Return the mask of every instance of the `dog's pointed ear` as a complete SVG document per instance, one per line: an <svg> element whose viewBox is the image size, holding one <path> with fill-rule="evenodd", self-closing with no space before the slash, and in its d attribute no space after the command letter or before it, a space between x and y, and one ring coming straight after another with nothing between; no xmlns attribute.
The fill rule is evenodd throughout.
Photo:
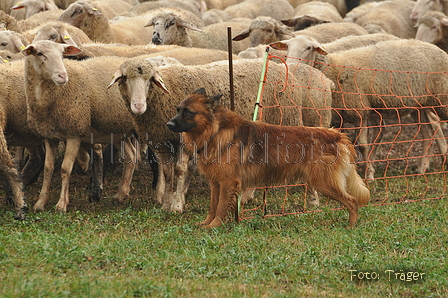
<svg viewBox="0 0 448 298"><path fill-rule="evenodd" d="M217 94L219 95L216 95L210 98L209 99L207 102L208 106L212 109L216 108L220 103L220 100L223 95L221 94Z"/></svg>
<svg viewBox="0 0 448 298"><path fill-rule="evenodd" d="M195 93L192 94L197 94L206 96L206 91L204 87L202 87L200 88L193 92Z"/></svg>

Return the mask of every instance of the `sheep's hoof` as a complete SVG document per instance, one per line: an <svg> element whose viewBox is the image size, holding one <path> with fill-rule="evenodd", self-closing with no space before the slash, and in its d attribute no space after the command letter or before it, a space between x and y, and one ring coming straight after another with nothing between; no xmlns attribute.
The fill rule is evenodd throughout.
<svg viewBox="0 0 448 298"><path fill-rule="evenodd" d="M182 204L175 204L171 206L170 209L171 212L179 213L183 213L183 208Z"/></svg>
<svg viewBox="0 0 448 298"><path fill-rule="evenodd" d="M103 190L101 189L95 191L91 191L90 195L89 200L91 203L98 203L100 202L102 198L102 194Z"/></svg>
<svg viewBox="0 0 448 298"><path fill-rule="evenodd" d="M163 203L161 207L161 209L168 212L171 211L171 205L167 203Z"/></svg>
<svg viewBox="0 0 448 298"><path fill-rule="evenodd" d="M33 207L34 212L41 212L45 211L44 205L39 204L39 201L38 203L37 201Z"/></svg>
<svg viewBox="0 0 448 298"><path fill-rule="evenodd" d="M160 198L156 197L152 199L152 201L153 203L158 205L162 205L162 200Z"/></svg>
<svg viewBox="0 0 448 298"><path fill-rule="evenodd" d="M67 206L65 205L56 205L56 212L66 213L67 209Z"/></svg>

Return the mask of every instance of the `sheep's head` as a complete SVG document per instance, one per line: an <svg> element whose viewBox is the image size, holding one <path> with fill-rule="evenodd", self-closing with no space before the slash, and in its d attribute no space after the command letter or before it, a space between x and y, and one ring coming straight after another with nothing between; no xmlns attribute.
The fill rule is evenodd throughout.
<svg viewBox="0 0 448 298"><path fill-rule="evenodd" d="M13 53L17 53L21 51L25 46L20 37L19 33L12 31L8 31L2 30L4 31L0 31L0 50L7 50Z"/></svg>
<svg viewBox="0 0 448 298"><path fill-rule="evenodd" d="M448 26L448 16L441 12L431 11L426 13L419 18L416 25L417 31L415 39L421 40L429 43L436 44L446 40L445 33Z"/></svg>
<svg viewBox="0 0 448 298"><path fill-rule="evenodd" d="M90 4L82 1L78 1L68 6L66 10L62 13L58 19L60 21L68 23L74 26L79 28L86 17L92 17L102 15L100 11L96 8Z"/></svg>
<svg viewBox="0 0 448 298"><path fill-rule="evenodd" d="M25 13L27 19L28 18L33 15L47 10L53 10L57 9L57 7L50 3L46 1L40 0L25 0L18 2L16 5L11 8L11 10L24 9L25 9Z"/></svg>
<svg viewBox="0 0 448 298"><path fill-rule="evenodd" d="M302 30L309 27L320 24L325 23L329 23L329 21L326 21L318 18L314 16L305 15L301 15L294 18L285 20L281 20L282 23L289 27L293 27L295 31Z"/></svg>
<svg viewBox="0 0 448 298"><path fill-rule="evenodd" d="M180 40L186 39L187 35L185 29L189 29L201 32L203 31L194 25L194 24L183 19L181 17L170 12L162 11L155 14L144 27L148 27L153 26L153 30L152 43L158 45L162 45L177 44L185 46L191 46L186 44L180 44Z"/></svg>
<svg viewBox="0 0 448 298"><path fill-rule="evenodd" d="M270 17L258 17L250 23L249 28L245 30L233 38L234 41L242 40L249 37L251 41L250 47L255 47L260 44L268 44L278 40L282 40L285 36L294 37L294 34L287 29L274 19Z"/></svg>
<svg viewBox="0 0 448 298"><path fill-rule="evenodd" d="M63 23L52 23L45 25L38 29L37 33L33 41L44 40L48 40L73 46L78 47L78 46L71 37Z"/></svg>
<svg viewBox="0 0 448 298"><path fill-rule="evenodd" d="M315 56L317 52L317 54L326 55L327 53L321 44L317 42L314 38L303 35L299 35L294 38L287 40L271 43L270 46L275 49L280 50L287 50L287 64L296 64L300 61L302 63L309 64L315 61Z"/></svg>
<svg viewBox="0 0 448 298"><path fill-rule="evenodd" d="M64 86L68 81L68 75L62 59L63 55L68 56L80 54L81 50L75 47L57 43L50 41L45 40L34 42L23 50L22 53L30 59L36 75L40 77L43 80L52 82L58 86Z"/></svg>
<svg viewBox="0 0 448 298"><path fill-rule="evenodd" d="M425 13L429 11L442 11L443 9L443 1L441 0L417 0L412 10L410 17L411 19L416 21L417 20Z"/></svg>
<svg viewBox="0 0 448 298"><path fill-rule="evenodd" d="M163 80L158 73L151 62L143 59L139 59L135 60L129 60L123 63L115 73L108 87L109 88L116 82L118 82L122 97L129 102L132 112L137 115L141 115L145 112L147 107L146 98L152 83L163 90L164 92L169 93L168 89L165 86Z"/></svg>

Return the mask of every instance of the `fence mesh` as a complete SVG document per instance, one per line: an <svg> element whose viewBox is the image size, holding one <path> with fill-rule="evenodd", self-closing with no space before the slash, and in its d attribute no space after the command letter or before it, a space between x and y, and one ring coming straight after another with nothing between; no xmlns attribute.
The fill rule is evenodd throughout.
<svg viewBox="0 0 448 298"><path fill-rule="evenodd" d="M358 172L364 179L371 193L370 205L381 205L447 198L446 141L447 121L439 119L438 110L448 107L443 104L448 96L448 90L436 93L432 92L434 86L446 79L448 73L409 72L371 69L349 68L344 66L332 65L324 65L328 68L333 67L332 74L336 74L335 85L332 91L333 103L318 104L320 99L310 96L307 104L296 105L288 101L282 102L277 93L270 96L280 99L273 105L263 105L264 87L269 84L279 85L279 80L267 80L267 74L262 79L261 92L254 119L263 121L263 115L270 109L279 109L283 115L286 109L297 109L302 111L313 110L319 115L325 111L331 110L333 120L331 126L348 134L357 148L358 156ZM300 183L294 184L270 186L251 189L244 195L249 197L240 211L240 220L258 216L279 216L323 211L321 207L311 207L307 202L307 185ZM296 80L280 82L291 88L298 88L304 91L319 87L309 83L314 80L304 80L310 84L301 84ZM269 64L281 62L287 67L285 62L287 57L281 55L268 53L265 72L269 75ZM340 205L321 196L319 203L333 210L342 209ZM302 60L295 65L289 64L289 70L297 75L304 76ZM315 76L315 72L310 71L308 77ZM327 72L325 67L321 67L323 75ZM297 69L302 67L302 71L298 74Z"/></svg>

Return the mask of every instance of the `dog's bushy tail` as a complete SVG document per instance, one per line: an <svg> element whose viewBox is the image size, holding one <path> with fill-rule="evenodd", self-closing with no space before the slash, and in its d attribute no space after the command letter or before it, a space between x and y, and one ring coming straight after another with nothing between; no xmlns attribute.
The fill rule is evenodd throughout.
<svg viewBox="0 0 448 298"><path fill-rule="evenodd" d="M364 182L357 172L356 169L356 165L352 163L351 167L352 167L351 173L347 178L347 192L357 200L358 204L358 206L363 206L367 205L370 199L370 192L368 188L366 186Z"/></svg>
<svg viewBox="0 0 448 298"><path fill-rule="evenodd" d="M357 172L357 166L355 160L356 153L354 147L345 134L341 141L347 150L345 151L348 155L346 160L347 162L346 174L346 178L347 192L357 200L359 206L363 206L367 205L370 200L370 192L363 180Z"/></svg>

